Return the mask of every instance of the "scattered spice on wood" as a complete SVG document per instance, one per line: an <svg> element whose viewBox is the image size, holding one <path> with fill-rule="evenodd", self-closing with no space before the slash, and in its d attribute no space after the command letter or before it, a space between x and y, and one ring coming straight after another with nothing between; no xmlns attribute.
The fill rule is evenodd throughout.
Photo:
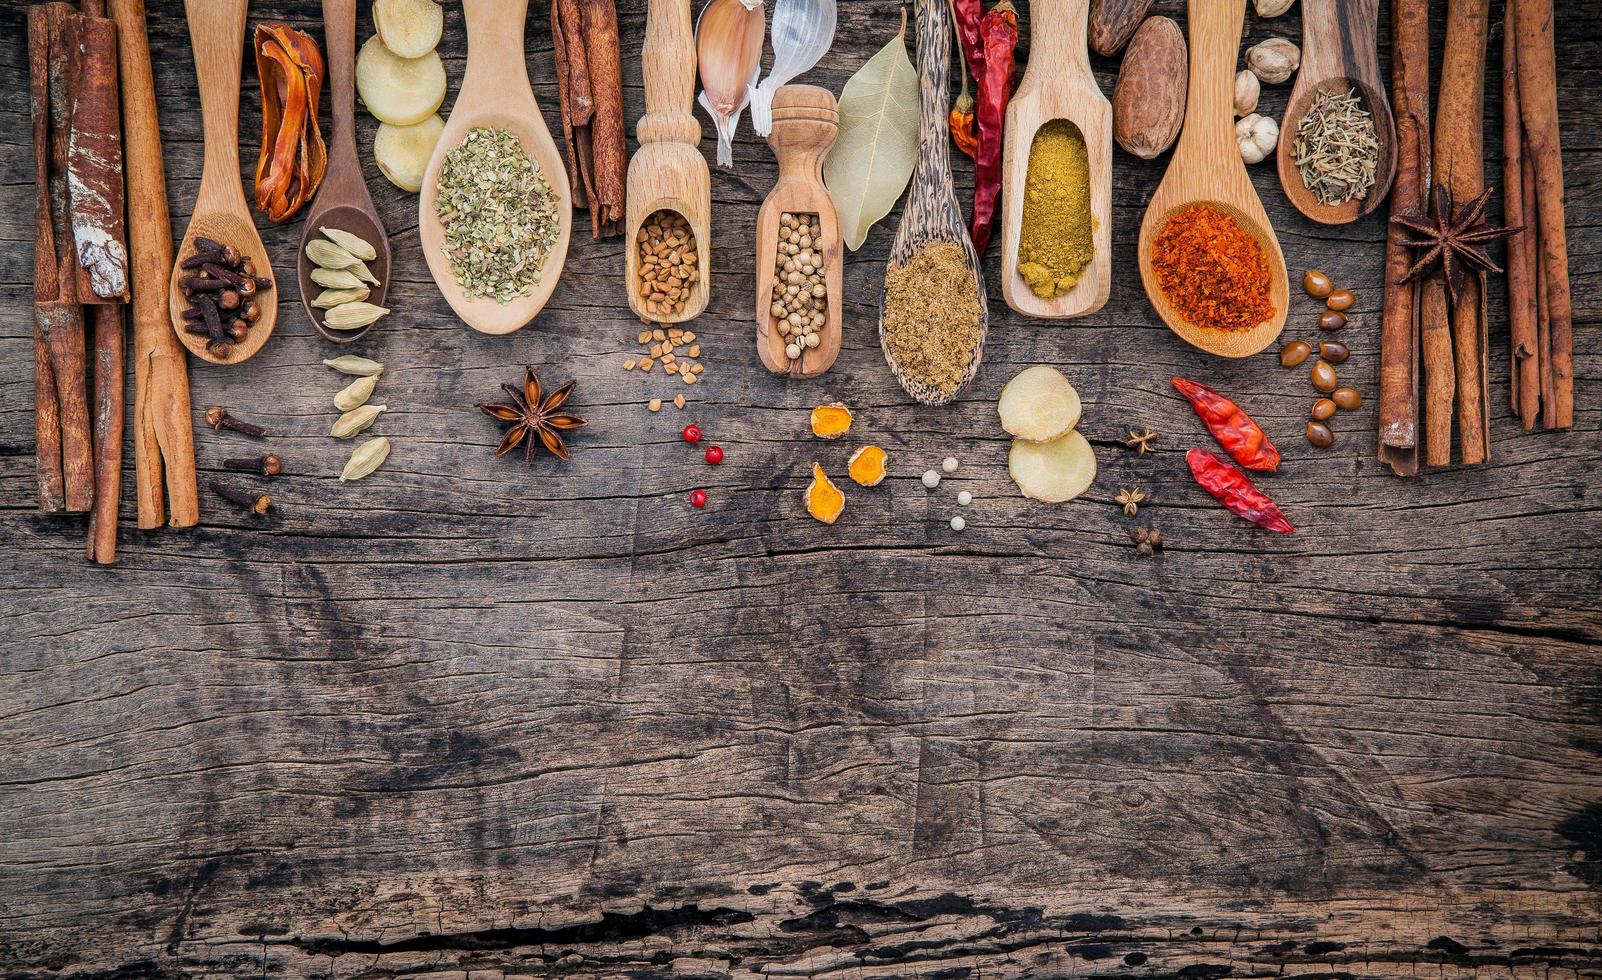
<svg viewBox="0 0 1602 980"><path fill-rule="evenodd" d="M207 409L205 416L207 423L215 429L225 429L237 432L255 438L264 438L269 432L263 427L237 418L231 415L225 407L214 406Z"/></svg>
<svg viewBox="0 0 1602 980"><path fill-rule="evenodd" d="M621 59L617 16L612 0L552 0L551 19L563 129L570 171L573 175L573 206L589 209L593 236L598 239L622 234L627 155L620 63Z"/></svg>
<svg viewBox="0 0 1602 980"><path fill-rule="evenodd" d="M891 264L887 271L882 324L883 340L894 362L907 378L949 396L957 390L980 344L983 312L965 250L956 241L928 241L904 265Z"/></svg>
<svg viewBox="0 0 1602 980"><path fill-rule="evenodd" d="M1071 121L1060 119L1043 124L1032 139L1028 161L1017 258L1017 271L1035 295L1047 299L1063 296L1075 287L1094 254L1093 235L1097 222L1091 211L1088 152L1082 132Z"/></svg>
<svg viewBox="0 0 1602 980"><path fill-rule="evenodd" d="M1299 121L1292 149L1292 162L1298 169L1303 184L1322 205L1335 206L1366 198L1375 183L1379 156L1379 147L1372 112L1365 107L1364 100L1353 88L1342 94L1320 90L1308 110Z"/></svg>
<svg viewBox="0 0 1602 980"><path fill-rule="evenodd" d="M379 436L364 442L355 449L342 471L340 477L341 482L360 480L374 472L387 458L390 453L391 445L387 437Z"/></svg>
<svg viewBox="0 0 1602 980"><path fill-rule="evenodd" d="M1144 557L1152 557L1163 545L1161 534L1156 529L1144 528L1137 528L1130 531L1130 539L1135 544L1137 553Z"/></svg>
<svg viewBox="0 0 1602 980"><path fill-rule="evenodd" d="M1269 266L1260 243L1231 216L1208 204L1195 204L1187 207L1170 216L1153 242L1151 265L1166 299L1180 317L1195 326L1234 332L1251 329L1273 317Z"/></svg>
<svg viewBox="0 0 1602 980"><path fill-rule="evenodd" d="M501 385L508 398L507 402L481 404L476 407L494 419L512 423L497 447L495 456L505 455L523 444L525 448L525 466L529 465L538 445L543 445L551 454L564 461L571 458L562 435L588 424L585 418L562 409L576 387L576 381L570 381L548 394L544 394L533 367L527 367L521 389L510 384Z"/></svg>
<svg viewBox="0 0 1602 980"><path fill-rule="evenodd" d="M1148 494L1138 487L1121 488L1115 498L1115 503L1119 504L1126 515L1131 516L1137 516L1139 504L1148 498Z"/></svg>
<svg viewBox="0 0 1602 980"><path fill-rule="evenodd" d="M327 153L318 122L318 106L326 65L314 38L279 21L258 24L253 40L262 100L262 145L255 176L254 205L274 223L286 222L311 200L327 170Z"/></svg>
<svg viewBox="0 0 1602 980"><path fill-rule="evenodd" d="M272 498L264 493L258 494L228 486L214 479L209 485L212 490L220 496L258 516L265 516L272 507Z"/></svg>

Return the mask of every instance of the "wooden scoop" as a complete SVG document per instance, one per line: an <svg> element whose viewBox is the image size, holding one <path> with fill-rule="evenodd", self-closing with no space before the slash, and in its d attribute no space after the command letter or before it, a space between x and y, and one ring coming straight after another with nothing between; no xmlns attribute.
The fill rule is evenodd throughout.
<svg viewBox="0 0 1602 980"><path fill-rule="evenodd" d="M979 335L976 346L957 388L949 394L905 375L885 343L885 292L880 297L879 337L892 373L909 395L922 404L939 405L949 402L977 374L987 328L988 310L984 284L976 254L956 200L950 169L948 68L951 36L947 0L916 0L917 69L920 80L919 113L919 152L903 214L891 248L889 265L892 269L910 262L927 243L942 241L957 242L965 252L968 271L972 275L981 313Z"/></svg>
<svg viewBox="0 0 1602 980"><path fill-rule="evenodd" d="M756 304L758 354L770 371L812 378L828 370L838 355L842 334L842 245L836 209L822 182L823 160L838 135L838 113L833 93L811 85L785 85L778 89L771 102L772 128L768 141L779 163L779 180L762 205L757 222ZM816 214L822 230L822 244L812 249L821 259L827 293L826 322L819 332L819 346L803 349L800 357L792 361L786 354L787 339L779 332L777 320L770 312L782 214Z"/></svg>
<svg viewBox="0 0 1602 980"><path fill-rule="evenodd" d="M695 45L688 0L649 0L642 57L646 110L636 127L639 146L630 161L626 184L626 216L625 277L629 304L638 317L654 322L677 323L694 319L706 309L710 292L710 182L708 165L700 152L701 127L692 113L696 64ZM697 256L697 280L683 309L673 316L647 312L640 294L637 239L643 222L661 209L681 214L692 229Z"/></svg>
<svg viewBox="0 0 1602 980"><path fill-rule="evenodd" d="M353 341L365 335L373 325L353 330L334 330L323 325L326 312L311 305L324 288L311 280L310 275L315 266L305 254L307 242L325 238L320 229L326 226L354 234L373 246L378 258L365 262L380 284L372 287L366 302L382 306L389 282L391 261L386 232L364 182L354 136L354 46L355 0L323 0L326 55L328 61L333 124L327 172L306 218L299 251L298 270L301 299L308 315L323 337L340 344Z"/></svg>
<svg viewBox="0 0 1602 980"><path fill-rule="evenodd" d="M202 180L189 225L177 251L169 289L169 312L177 336L194 356L215 364L237 364L254 355L266 342L275 327L278 289L266 250L256 231L240 179L238 148L238 105L248 0L186 0L185 5L195 62L202 111L204 150ZM260 290L251 298L260 306L260 314L243 341L233 345L227 357L219 357L209 349L206 337L185 332L182 313L189 307L179 283L187 273L180 264L195 254L194 238L205 237L234 247L252 262L256 275L274 280L274 287Z"/></svg>
<svg viewBox="0 0 1602 980"><path fill-rule="evenodd" d="M1378 66L1376 40L1378 0L1305 0L1302 4L1303 32L1302 62L1283 119L1277 151L1277 165L1281 183L1292 204L1307 217L1325 224L1346 224L1376 209L1386 197L1396 171L1395 128L1388 95ZM1292 159L1296 129L1320 92L1343 94L1355 88L1373 117L1378 153L1375 182L1365 197L1339 205L1322 205L1306 187Z"/></svg>
<svg viewBox="0 0 1602 980"><path fill-rule="evenodd" d="M1092 75L1087 54L1088 0L1031 0L1032 37L1030 62L1007 110L1003 163L1002 228L1002 293L1008 305L1021 314L1041 318L1084 317L1099 310L1109 298L1111 279L1111 200L1112 136L1111 107ZM1065 120L1077 127L1087 147L1090 208L1095 222L1092 238L1094 253L1076 285L1064 295L1048 300L1033 293L1018 271L1018 255L1030 150L1039 127L1054 120Z"/></svg>
<svg viewBox="0 0 1602 980"><path fill-rule="evenodd" d="M1244 357L1258 352L1276 340L1283 327L1288 306L1287 274L1279 244L1247 173L1234 136L1233 82L1246 0L1210 0L1188 3L1190 74L1184 127L1164 178L1145 211L1139 239L1139 269L1148 298L1167 326L1188 343L1221 357ZM1152 267L1153 243L1171 215L1189 205L1207 204L1234 218L1261 246L1269 267L1272 316L1252 329L1230 332L1185 321L1168 303Z"/></svg>
<svg viewBox="0 0 1602 980"><path fill-rule="evenodd" d="M462 0L468 36L468 58L463 80L449 117L425 171L419 202L419 236L429 269L442 295L461 319L475 330L489 334L506 334L522 328L537 315L549 299L563 270L571 233L572 213L571 192L563 159L546 126L530 87L524 56L524 32L528 0ZM502 129L513 133L546 179L556 199L559 233L544 261L541 278L531 291L504 304L491 297L467 297L457 282L449 260L441 250L445 232L435 211L438 178L446 156L475 126Z"/></svg>

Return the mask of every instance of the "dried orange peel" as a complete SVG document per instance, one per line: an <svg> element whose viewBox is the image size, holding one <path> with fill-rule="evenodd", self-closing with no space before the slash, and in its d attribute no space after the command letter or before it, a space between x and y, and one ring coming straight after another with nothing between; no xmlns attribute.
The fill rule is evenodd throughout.
<svg viewBox="0 0 1602 980"><path fill-rule="evenodd" d="M849 432L853 421L853 415L845 405L840 403L833 403L819 406L812 410L810 422L812 431L815 436L825 439L837 439Z"/></svg>
<svg viewBox="0 0 1602 980"><path fill-rule="evenodd" d="M804 492L803 501L808 512L815 520L832 525L838 519L845 507L845 498L843 492L831 482L819 464L813 463L813 480Z"/></svg>
<svg viewBox="0 0 1602 980"><path fill-rule="evenodd" d="M887 453L881 447L868 445L857 450L848 460L848 472L852 480L861 486L868 487L876 486L885 479L887 472Z"/></svg>

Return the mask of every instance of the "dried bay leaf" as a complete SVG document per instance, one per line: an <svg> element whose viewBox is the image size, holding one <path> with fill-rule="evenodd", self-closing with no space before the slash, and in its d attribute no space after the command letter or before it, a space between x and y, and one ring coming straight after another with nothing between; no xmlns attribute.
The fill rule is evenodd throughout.
<svg viewBox="0 0 1602 980"><path fill-rule="evenodd" d="M839 97L840 133L824 164L824 179L839 214L841 232L846 246L854 251L862 246L872 226L892 209L909 182L917 158L919 88L917 74L907 54L905 42L906 23L904 10L901 30L848 80Z"/></svg>

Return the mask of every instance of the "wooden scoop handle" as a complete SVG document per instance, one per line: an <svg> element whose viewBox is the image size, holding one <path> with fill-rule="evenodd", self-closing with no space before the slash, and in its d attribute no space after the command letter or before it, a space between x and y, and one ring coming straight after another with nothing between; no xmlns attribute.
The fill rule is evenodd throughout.
<svg viewBox="0 0 1602 980"><path fill-rule="evenodd" d="M1029 7L1031 26L1030 51L1050 52L1049 57L1030 59L1026 77L1038 62L1044 71L1033 72L1039 80L1048 74L1053 77L1079 77L1090 73L1087 41L1089 0L1031 0Z"/></svg>
<svg viewBox="0 0 1602 980"><path fill-rule="evenodd" d="M1181 156L1200 155L1202 160L1238 158L1239 152L1234 140L1233 105L1233 86L1246 0L1209 0L1187 4L1190 47L1190 68L1185 123L1181 139L1170 165L1172 171Z"/></svg>
<svg viewBox="0 0 1602 980"><path fill-rule="evenodd" d="M664 141L699 145L702 129L693 114L696 54L690 15L690 0L649 0L645 39L641 54L646 112L637 125L636 133L640 144Z"/></svg>
<svg viewBox="0 0 1602 980"><path fill-rule="evenodd" d="M838 118L835 97L826 89L808 85L787 85L780 88L773 101L773 128L767 139L779 163L779 185L794 182L817 184L821 182L823 160L838 136Z"/></svg>
<svg viewBox="0 0 1602 980"><path fill-rule="evenodd" d="M192 44L201 103L204 139L204 159L200 199L215 205L226 199L213 196L237 197L243 206L243 190L239 180L238 113L244 36L249 0L184 0ZM198 199L196 210L202 210Z"/></svg>

